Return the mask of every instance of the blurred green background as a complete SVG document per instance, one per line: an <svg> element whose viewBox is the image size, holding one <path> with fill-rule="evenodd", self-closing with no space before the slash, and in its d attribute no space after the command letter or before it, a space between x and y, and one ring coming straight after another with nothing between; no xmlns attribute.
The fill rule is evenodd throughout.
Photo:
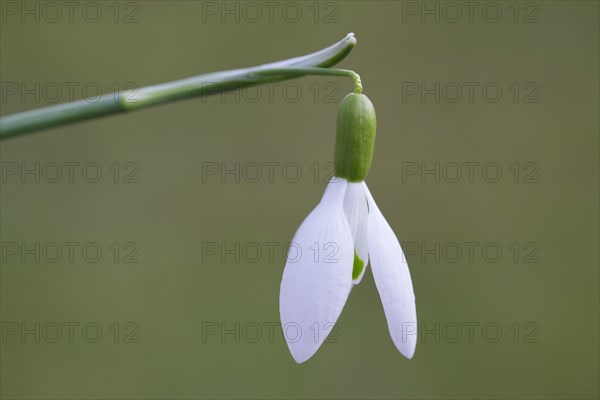
<svg viewBox="0 0 600 400"><path fill-rule="evenodd" d="M337 105L353 84L345 78L308 77L263 88L257 101L252 91L181 102L2 141L1 240L1 394L3 398L521 398L599 398L599 181L599 3L595 1L479 2L470 18L463 3L371 1L275 2L271 18L264 3L180 1L78 2L70 19L64 5L60 18L42 2L2 2L1 37L2 116L26 110L69 100L71 84L75 99L93 95L99 86L104 94L129 83L139 87L217 70L255 65L317 51L354 31L359 44L340 66L358 71L378 114L378 136L368 184L379 206L405 247L414 283L421 335L413 361L404 359L394 348L370 270L348 300L332 343L325 343L313 358L299 367L293 360L279 331L278 288L285 262L280 250L321 197L332 158ZM103 254L95 264L81 254L87 242L90 258L98 246ZM220 171L239 166L239 182L230 174L221 179ZM52 184L54 163L61 165L62 177ZM268 258L266 242L277 242L274 258ZM40 182L22 169L40 167ZM63 243L76 242L72 263ZM409 94L423 83L433 94ZM239 261L224 250L240 245ZM470 182L466 163L479 163ZM77 162L71 183L67 175L69 162ZM437 165L441 177L420 173ZM493 169L482 171L487 162L503 173L497 180ZM97 183L88 182L98 167L102 174ZM64 253L56 259L52 243L58 243ZM473 99L468 99L467 82L474 82ZM266 163L278 163L270 180ZM262 177L255 181L255 163L262 166ZM207 243L217 243L217 255L207 251ZM216 175L206 175L208 165L220 168ZM461 178L456 181L455 164L461 165ZM472 258L466 253L470 242L475 242ZM494 102L497 86L503 95ZM57 324L63 335L55 340ZM456 86L464 89L456 100Z"/></svg>

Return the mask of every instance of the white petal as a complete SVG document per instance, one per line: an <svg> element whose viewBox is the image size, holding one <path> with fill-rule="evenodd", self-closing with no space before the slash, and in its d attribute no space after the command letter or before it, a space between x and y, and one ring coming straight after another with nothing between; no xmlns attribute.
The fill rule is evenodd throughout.
<svg viewBox="0 0 600 400"><path fill-rule="evenodd" d="M409 269L403 252L396 236L376 205L365 183L364 186L369 207L368 229L369 251L371 266L376 285L382 302L392 340L399 351L408 358L412 358L415 350L417 339L417 324L415 300Z"/></svg>
<svg viewBox="0 0 600 400"><path fill-rule="evenodd" d="M354 248L357 256L363 263L363 267L362 271L357 278L353 280L353 284L357 284L361 281L369 261L369 255L367 237L367 229L368 213L367 202L364 188L362 183L348 183L348 187L344 199L344 211L348 220L354 243Z"/></svg>
<svg viewBox="0 0 600 400"><path fill-rule="evenodd" d="M328 186L320 203L302 223L295 235L288 253L288 258L282 278L280 294L280 315L284 336L294 359L299 363L306 361L316 352L333 328L344 306L352 286L353 242L348 223L343 211L343 198L347 185L347 181L335 177Z"/></svg>

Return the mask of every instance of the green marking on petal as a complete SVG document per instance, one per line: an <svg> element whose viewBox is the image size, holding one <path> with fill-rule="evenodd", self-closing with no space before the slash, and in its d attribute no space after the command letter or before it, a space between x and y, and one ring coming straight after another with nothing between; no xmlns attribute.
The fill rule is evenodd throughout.
<svg viewBox="0 0 600 400"><path fill-rule="evenodd" d="M352 275L352 279L355 280L359 277L362 272L364 268L364 262L360 259L355 250L354 255L354 259Z"/></svg>

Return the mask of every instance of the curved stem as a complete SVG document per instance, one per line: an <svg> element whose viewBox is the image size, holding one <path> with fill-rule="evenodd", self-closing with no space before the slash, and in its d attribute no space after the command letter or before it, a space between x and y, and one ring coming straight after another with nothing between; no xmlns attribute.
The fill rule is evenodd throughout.
<svg viewBox="0 0 600 400"><path fill-rule="evenodd" d="M210 73L176 81L142 88L134 90L103 95L94 101L87 99L29 111L0 118L0 140L40 130L113 114L132 111L151 106L199 96L206 96L237 89L256 84L276 82L306 75L325 75L352 76L358 91L360 80L354 72L345 70L329 70L328 68L338 63L348 55L356 43L354 36L351 32L342 40L322 50L303 56L254 67Z"/></svg>

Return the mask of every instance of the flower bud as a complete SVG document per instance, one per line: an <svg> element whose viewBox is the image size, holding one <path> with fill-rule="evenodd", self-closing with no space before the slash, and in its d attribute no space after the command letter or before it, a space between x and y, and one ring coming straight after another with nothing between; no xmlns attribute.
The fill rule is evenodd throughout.
<svg viewBox="0 0 600 400"><path fill-rule="evenodd" d="M354 93L350 93L342 100L337 116L336 140L334 156L334 164L335 176L346 179L351 182L360 182L364 180L370 168L373 153L376 130L376 117L373 105L366 95Z"/></svg>

